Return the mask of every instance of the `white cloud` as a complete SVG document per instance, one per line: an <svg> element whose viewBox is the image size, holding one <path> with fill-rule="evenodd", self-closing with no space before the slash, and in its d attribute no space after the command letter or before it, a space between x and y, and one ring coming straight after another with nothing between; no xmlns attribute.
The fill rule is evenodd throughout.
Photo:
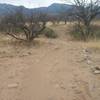
<svg viewBox="0 0 100 100"><path fill-rule="evenodd" d="M38 7L41 6L39 7L43 6L47 6L53 3L58 3L56 2L60 3L62 1L60 0L0 0L0 3L6 3L16 5L23 5L28 8L33 8Z"/></svg>

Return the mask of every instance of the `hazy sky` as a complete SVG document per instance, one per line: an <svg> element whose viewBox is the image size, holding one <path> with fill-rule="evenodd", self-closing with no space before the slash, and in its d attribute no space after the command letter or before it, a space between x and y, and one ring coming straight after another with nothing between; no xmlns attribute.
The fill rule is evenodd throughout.
<svg viewBox="0 0 100 100"><path fill-rule="evenodd" d="M28 8L32 8L44 6L47 6L53 3L61 3L61 0L0 0L0 3L6 3L16 5L23 5Z"/></svg>

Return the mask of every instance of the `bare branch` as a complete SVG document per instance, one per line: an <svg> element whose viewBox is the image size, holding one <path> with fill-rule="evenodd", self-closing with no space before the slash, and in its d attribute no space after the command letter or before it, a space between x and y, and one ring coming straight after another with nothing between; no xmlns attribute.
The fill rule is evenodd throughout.
<svg viewBox="0 0 100 100"><path fill-rule="evenodd" d="M9 33L6 34L18 40L25 41L25 40L20 38L13 34Z"/></svg>

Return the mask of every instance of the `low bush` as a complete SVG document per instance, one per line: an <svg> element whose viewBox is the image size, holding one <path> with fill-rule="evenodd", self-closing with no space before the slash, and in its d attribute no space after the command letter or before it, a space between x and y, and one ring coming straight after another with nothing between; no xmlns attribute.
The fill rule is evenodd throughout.
<svg viewBox="0 0 100 100"><path fill-rule="evenodd" d="M57 34L51 29L50 28L46 28L42 33L43 34L48 38L57 38Z"/></svg>

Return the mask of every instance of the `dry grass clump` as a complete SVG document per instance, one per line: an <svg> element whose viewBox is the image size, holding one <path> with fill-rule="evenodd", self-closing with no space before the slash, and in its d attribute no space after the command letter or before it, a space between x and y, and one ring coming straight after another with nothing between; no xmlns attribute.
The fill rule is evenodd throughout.
<svg viewBox="0 0 100 100"><path fill-rule="evenodd" d="M87 48L88 48L93 51L98 52L100 52L100 41L91 41L85 44Z"/></svg>

